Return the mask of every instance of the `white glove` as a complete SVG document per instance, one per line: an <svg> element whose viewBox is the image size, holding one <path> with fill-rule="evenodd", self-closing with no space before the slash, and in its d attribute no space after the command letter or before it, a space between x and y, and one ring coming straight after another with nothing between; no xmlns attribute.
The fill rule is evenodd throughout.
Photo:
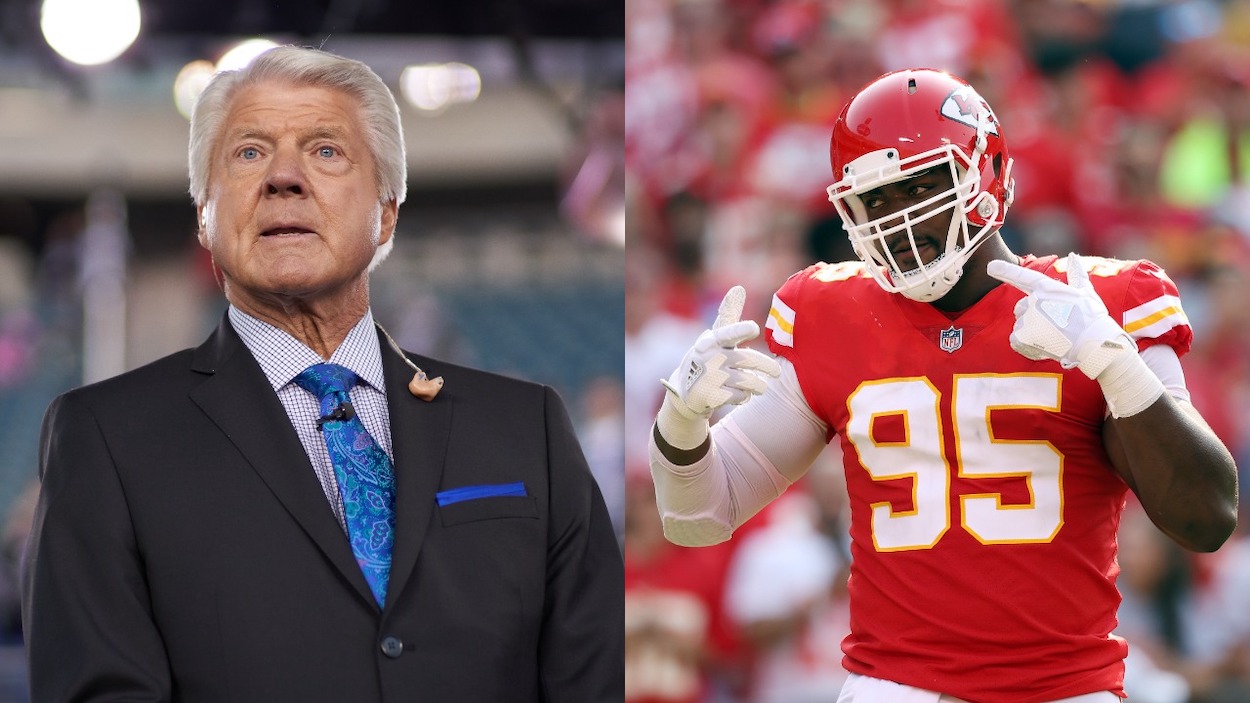
<svg viewBox="0 0 1250 703"><path fill-rule="evenodd" d="M708 419L714 411L726 404L740 404L764 392L767 385L763 375L777 377L780 373L779 364L772 357L752 349L740 349L736 346L757 337L760 332L758 324L751 320L741 320L746 294L742 286L734 286L726 294L719 307L717 317L712 327L701 334L669 378L661 382L668 391L657 418L657 427L667 442L678 449L692 449L702 444L708 433Z"/></svg>
<svg viewBox="0 0 1250 703"><path fill-rule="evenodd" d="M1127 350L1136 351L1136 345L1131 338L1109 315L1105 305L1095 292L1079 256L1070 253L1067 260L1069 283L1065 284L1042 273L1003 261L991 261L987 268L988 274L1025 292L1027 296L1019 301L1013 311L1017 319L1010 338L1011 347L1032 360L1052 359L1058 361L1065 369L1078 368L1092 379L1096 378L1115 355Z"/></svg>
<svg viewBox="0 0 1250 703"><path fill-rule="evenodd" d="M1163 385L1140 358L1135 341L1109 314L1104 303L1094 290L1081 258L1072 252L1067 258L1068 280L1066 284L1037 271L999 260L990 262L986 270L989 275L1014 286L1027 294L1013 308L1016 319L1010 338L1012 348L1031 360L1055 359L1064 369L1079 368L1087 377L1099 381L1114 417L1123 417L1141 412L1163 393Z"/></svg>

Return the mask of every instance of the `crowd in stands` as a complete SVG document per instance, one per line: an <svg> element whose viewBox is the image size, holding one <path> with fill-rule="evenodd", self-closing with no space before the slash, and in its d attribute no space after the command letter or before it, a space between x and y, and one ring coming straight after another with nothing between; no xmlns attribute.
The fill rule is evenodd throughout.
<svg viewBox="0 0 1250 703"><path fill-rule="evenodd" d="M746 317L763 322L772 294L790 274L814 262L854 258L836 214L827 200L830 127L850 94L883 72L908 67L943 68L970 81L995 109L1014 161L1016 198L1002 233L1015 252L1151 258L1177 282L1196 338L1183 362L1193 401L1244 468L1250 465L1250 87L1250 1L1237 0L627 0L626 165L627 169L626 446L627 699L629 703L800 703L835 700L843 678L838 643L846 629L845 499L839 456L824 456L808 477L723 545L695 550L672 546L661 536L647 469L646 438L663 390L659 384L710 320L727 287L741 283L748 291ZM1197 555L1180 550L1156 530L1130 499L1121 530L1120 632L1131 643L1126 688L1133 703L1227 703L1250 700L1250 519L1218 553Z"/></svg>

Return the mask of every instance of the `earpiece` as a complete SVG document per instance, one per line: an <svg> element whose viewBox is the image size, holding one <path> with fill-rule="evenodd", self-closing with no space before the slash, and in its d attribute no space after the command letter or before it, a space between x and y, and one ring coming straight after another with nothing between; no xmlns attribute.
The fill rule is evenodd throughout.
<svg viewBox="0 0 1250 703"><path fill-rule="evenodd" d="M391 348L403 359L405 363L416 372L413 378L408 385L408 389L413 396L431 402L444 385L444 380L441 376L430 379L424 371L408 358L394 339L381 325L377 325Z"/></svg>
<svg viewBox="0 0 1250 703"><path fill-rule="evenodd" d="M433 399L442 388L444 381L442 377L438 377L430 380L425 373L418 368L416 374L408 385L409 391L415 396L424 400L429 401ZM408 363L415 368L417 368L409 361Z"/></svg>

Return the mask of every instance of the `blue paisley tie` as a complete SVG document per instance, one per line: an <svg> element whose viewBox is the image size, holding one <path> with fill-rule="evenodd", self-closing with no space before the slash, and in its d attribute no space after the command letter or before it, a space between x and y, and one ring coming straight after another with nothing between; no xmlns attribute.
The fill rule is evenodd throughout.
<svg viewBox="0 0 1250 703"><path fill-rule="evenodd" d="M319 398L321 415L318 426L326 443L344 506L348 534L353 551L379 606L384 605L391 562L394 527L394 474L391 460L367 431L351 406L348 392L358 379L354 372L337 364L322 363L308 367L295 378L295 383Z"/></svg>

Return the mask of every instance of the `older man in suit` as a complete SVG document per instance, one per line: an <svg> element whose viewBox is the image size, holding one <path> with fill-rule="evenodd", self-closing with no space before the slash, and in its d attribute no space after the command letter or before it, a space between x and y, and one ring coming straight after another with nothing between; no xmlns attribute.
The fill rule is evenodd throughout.
<svg viewBox="0 0 1250 703"><path fill-rule="evenodd" d="M559 398L548 388L426 358L409 359L371 319L368 274L390 247L407 176L398 109L386 85L364 64L316 50L285 47L268 51L244 70L218 74L198 102L191 126L190 173L202 244L210 251L231 307L204 345L55 399L44 421L41 464L42 491L31 540L23 603L33 698L37 702L126 700L195 702L272 701L606 702L623 700L623 581L621 557L602 501Z"/></svg>

